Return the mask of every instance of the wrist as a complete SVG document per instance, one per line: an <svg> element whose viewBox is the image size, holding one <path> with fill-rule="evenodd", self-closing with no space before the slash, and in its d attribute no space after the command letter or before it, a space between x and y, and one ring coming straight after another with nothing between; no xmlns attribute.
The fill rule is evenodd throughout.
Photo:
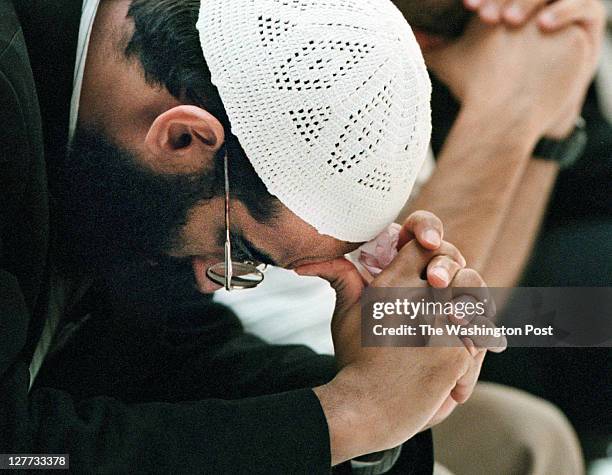
<svg viewBox="0 0 612 475"><path fill-rule="evenodd" d="M543 137L550 139L557 140L563 140L569 137L572 133L576 127L577 119L579 113L575 114L567 117L559 121L552 127L543 134Z"/></svg>
<svg viewBox="0 0 612 475"><path fill-rule="evenodd" d="M370 422L375 418L374 412L375 408L369 407L369 398L363 393L363 389L347 374L345 369L333 380L327 384L313 389L321 404L328 424L332 465L336 465L363 455L379 450L375 443L376 437L373 431L376 424Z"/></svg>
<svg viewBox="0 0 612 475"><path fill-rule="evenodd" d="M544 128L533 113L532 107L518 100L511 104L507 101L498 102L490 101L464 101L458 119L469 125L473 133L483 135L484 140L488 138L491 144L495 143L504 149L513 148L518 148L531 151L544 133Z"/></svg>

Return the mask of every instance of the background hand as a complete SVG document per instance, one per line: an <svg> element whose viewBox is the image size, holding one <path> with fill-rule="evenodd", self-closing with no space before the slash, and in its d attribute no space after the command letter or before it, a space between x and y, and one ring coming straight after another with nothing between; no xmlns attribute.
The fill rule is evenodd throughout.
<svg viewBox="0 0 612 475"><path fill-rule="evenodd" d="M450 89L462 104L496 117L502 110L506 119L523 123L536 140L546 135L561 135L568 130L559 130L573 125L593 75L594 38L583 28L575 25L554 33L543 33L533 20L521 29L487 26L475 18L470 23L463 36L454 42L426 51L426 59L429 67Z"/></svg>
<svg viewBox="0 0 612 475"><path fill-rule="evenodd" d="M513 26L522 26L534 16L537 16L537 22L543 30L552 31L565 27L577 22L584 23L598 22L605 9L600 0L558 0L554 1L544 0L464 0L464 6L468 9L476 12L484 23L495 24L503 22Z"/></svg>
<svg viewBox="0 0 612 475"><path fill-rule="evenodd" d="M552 2L548 0L464 0L465 6L469 9L477 11L482 21L489 24L497 24L502 22L515 27L522 26L535 17L537 24L543 32L556 32L573 25L581 27L587 35L589 43L588 60L590 67L585 70L585 75L581 82L588 85L592 78L598 65L605 28L606 16L606 10L601 0L557 0ZM573 104L569 104L557 122L550 127L545 133L548 138L562 138L568 135L574 128L576 120L580 113L587 86L584 86L584 94L577 96Z"/></svg>

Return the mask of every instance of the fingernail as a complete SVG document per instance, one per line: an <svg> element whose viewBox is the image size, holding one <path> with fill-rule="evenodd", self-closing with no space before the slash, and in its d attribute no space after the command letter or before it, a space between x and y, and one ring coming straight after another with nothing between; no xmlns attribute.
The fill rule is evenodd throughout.
<svg viewBox="0 0 612 475"><path fill-rule="evenodd" d="M482 1L483 0L465 0L465 3L467 7L472 8L474 9L479 7L481 5Z"/></svg>
<svg viewBox="0 0 612 475"><path fill-rule="evenodd" d="M514 22L521 22L524 18L523 12L521 8L517 5L513 5L511 6L505 10L504 14L507 19Z"/></svg>
<svg viewBox="0 0 612 475"><path fill-rule="evenodd" d="M445 268L441 267L434 267L431 272L431 273L437 277L445 283L448 283L450 280L450 276L448 272Z"/></svg>
<svg viewBox="0 0 612 475"><path fill-rule="evenodd" d="M424 240L429 244L437 247L441 245L441 237L438 231L434 229L429 229L424 232Z"/></svg>
<svg viewBox="0 0 612 475"><path fill-rule="evenodd" d="M489 21L498 21L499 19L499 13L500 15L499 9L496 5L489 3L484 6L480 12L481 16L485 19Z"/></svg>
<svg viewBox="0 0 612 475"><path fill-rule="evenodd" d="M541 23L545 26L554 26L556 19L555 15L551 12L549 11L545 11L540 15L539 19Z"/></svg>

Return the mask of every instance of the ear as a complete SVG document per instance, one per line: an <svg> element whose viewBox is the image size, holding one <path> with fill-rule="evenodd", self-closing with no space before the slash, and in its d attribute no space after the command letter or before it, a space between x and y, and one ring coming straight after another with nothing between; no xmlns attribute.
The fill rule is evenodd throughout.
<svg viewBox="0 0 612 475"><path fill-rule="evenodd" d="M192 173L199 172L211 165L216 154L224 142L224 128L217 118L205 110L196 106L186 105L181 105L172 108L157 117L151 125L145 138L146 158L152 168L160 173Z"/></svg>

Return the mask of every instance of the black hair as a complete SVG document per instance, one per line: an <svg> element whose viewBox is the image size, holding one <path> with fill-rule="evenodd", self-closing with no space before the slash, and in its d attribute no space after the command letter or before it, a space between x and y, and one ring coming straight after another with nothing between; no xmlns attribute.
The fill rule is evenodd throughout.
<svg viewBox="0 0 612 475"><path fill-rule="evenodd" d="M463 32L469 21L474 14L465 8L462 0L393 0L393 2L398 8L412 27L430 34L453 38L460 36Z"/></svg>
<svg viewBox="0 0 612 475"><path fill-rule="evenodd" d="M203 54L196 25L200 6L200 0L133 0L126 15L134 21L134 31L125 48L125 54L128 59L137 58L142 66L146 81L151 84L165 87L178 100L204 108L218 119L224 127L226 139L226 148L230 161L230 167L232 196L243 202L253 217L258 220L265 221L270 219L275 215L277 201L269 192L253 168L238 140L231 132L231 125L218 91L211 81L211 75ZM222 160L215 160L215 171L218 185L222 183ZM222 187L217 187L217 194L222 193Z"/></svg>

